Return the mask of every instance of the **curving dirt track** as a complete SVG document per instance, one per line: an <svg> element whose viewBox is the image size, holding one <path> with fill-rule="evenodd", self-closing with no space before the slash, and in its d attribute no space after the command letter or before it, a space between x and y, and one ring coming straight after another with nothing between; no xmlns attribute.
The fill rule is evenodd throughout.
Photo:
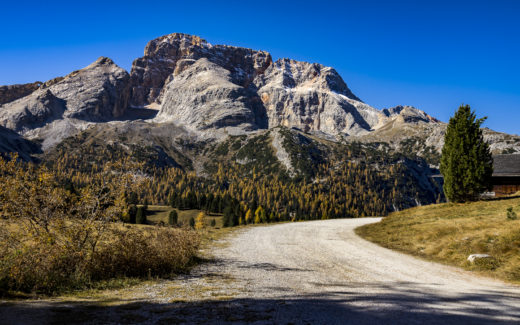
<svg viewBox="0 0 520 325"><path fill-rule="evenodd" d="M363 218L280 224L272 226L245 228L227 240L226 246L212 249L213 261L199 266L191 275L181 279L134 289L133 298L108 307L69 304L69 312L83 311L88 316L69 320L84 323L218 323L293 324L473 324L520 323L520 287L476 276L466 271L421 260L377 246L358 237L354 232L355 227L380 220L376 218ZM0 309L0 316L5 318L6 312L42 311L50 307L59 308L53 304L39 308L26 304Z"/></svg>

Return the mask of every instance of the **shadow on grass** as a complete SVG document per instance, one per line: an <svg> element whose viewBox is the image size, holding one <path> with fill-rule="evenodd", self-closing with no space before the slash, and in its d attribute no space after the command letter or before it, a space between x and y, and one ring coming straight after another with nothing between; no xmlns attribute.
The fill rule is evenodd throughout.
<svg viewBox="0 0 520 325"><path fill-rule="evenodd" d="M180 301L157 303L130 299L113 302L106 306L97 303L81 302L19 302L0 305L0 323L21 324L158 324L196 323L209 324L245 323L270 324L498 324L518 324L520 320L520 311L516 297L507 292L489 291L451 295L432 294L431 285L426 288L416 283L402 282L387 284L351 283L347 284L329 283L318 283L325 290L322 294L304 295L290 295L274 298L248 298L221 300L217 298L208 300Z"/></svg>

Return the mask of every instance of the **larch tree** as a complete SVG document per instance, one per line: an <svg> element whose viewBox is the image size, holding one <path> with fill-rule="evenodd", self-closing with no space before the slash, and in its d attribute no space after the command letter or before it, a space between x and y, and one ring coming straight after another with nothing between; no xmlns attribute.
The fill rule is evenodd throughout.
<svg viewBox="0 0 520 325"><path fill-rule="evenodd" d="M203 229L205 226L205 216L204 212L201 211L197 216L195 224L195 229Z"/></svg>
<svg viewBox="0 0 520 325"><path fill-rule="evenodd" d="M249 210L246 212L245 218L245 222L246 224L250 224L253 220L253 211L252 213L251 209L247 209Z"/></svg>

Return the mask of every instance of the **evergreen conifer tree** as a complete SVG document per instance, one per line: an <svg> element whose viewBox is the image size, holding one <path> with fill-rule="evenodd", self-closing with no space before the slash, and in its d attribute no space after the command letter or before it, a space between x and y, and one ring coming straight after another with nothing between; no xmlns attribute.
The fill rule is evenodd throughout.
<svg viewBox="0 0 520 325"><path fill-rule="evenodd" d="M472 112L469 105L462 105L450 120L447 129L445 137L445 142L442 152L440 170L444 177L444 183L443 187L445 195L450 201L457 202L463 202L477 200L481 193L491 188L491 177L493 170L493 160L489 149L489 145L484 141L482 130L479 128L486 118L477 119L475 113Z"/></svg>
<svg viewBox="0 0 520 325"><path fill-rule="evenodd" d="M142 206L141 206L137 208L136 219L136 223L139 224L146 224L147 220L146 215L146 209Z"/></svg>
<svg viewBox="0 0 520 325"><path fill-rule="evenodd" d="M136 223L136 219L137 209L136 205L133 205L133 204L129 206L128 215L129 220L128 218L129 223L134 224Z"/></svg>
<svg viewBox="0 0 520 325"><path fill-rule="evenodd" d="M176 210L175 209L171 211L170 210L168 223L171 225L176 225L178 221L178 215Z"/></svg>

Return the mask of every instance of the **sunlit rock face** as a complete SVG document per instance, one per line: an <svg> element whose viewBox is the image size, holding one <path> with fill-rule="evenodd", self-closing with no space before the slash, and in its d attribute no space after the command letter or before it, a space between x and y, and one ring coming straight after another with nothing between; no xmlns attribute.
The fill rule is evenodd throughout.
<svg viewBox="0 0 520 325"><path fill-rule="evenodd" d="M145 49L143 57L136 59L133 63L131 73L131 104L135 106L141 106L149 104L161 99L159 98L165 85L186 68L186 62L203 58L229 71L231 82L242 87L246 87L251 83L255 76L262 73L268 67L272 60L270 54L264 51L257 51L245 48L222 45L212 45L199 37L180 33L175 33L160 37L149 42Z"/></svg>
<svg viewBox="0 0 520 325"><path fill-rule="evenodd" d="M280 59L273 63L263 74L258 76L254 81L259 96L267 112L269 128L281 125L289 127L296 127L305 131L319 131L330 134L358 134L370 131L373 126L377 124L381 116L381 112L376 109L365 104L351 92L339 74L332 68L318 64L296 61L288 59Z"/></svg>
<svg viewBox="0 0 520 325"><path fill-rule="evenodd" d="M129 75L125 70L119 67L110 59L102 57L85 68L71 73L63 78L59 78L43 84L33 92L26 96L0 106L0 125L18 132L39 128L57 119L72 118L81 120L97 122L108 121L123 115L128 107L129 87Z"/></svg>

